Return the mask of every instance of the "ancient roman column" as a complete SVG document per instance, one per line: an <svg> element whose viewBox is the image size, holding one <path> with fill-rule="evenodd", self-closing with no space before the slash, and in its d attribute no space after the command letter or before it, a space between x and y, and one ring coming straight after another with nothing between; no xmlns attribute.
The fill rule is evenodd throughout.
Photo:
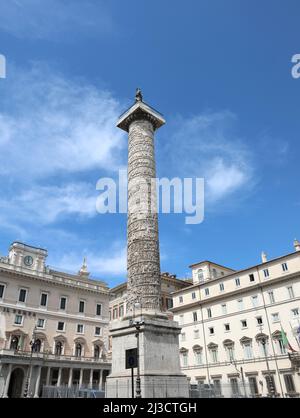
<svg viewBox="0 0 300 418"><path fill-rule="evenodd" d="M131 310L137 301L141 306L143 313L152 312L160 312L161 288L158 222L156 207L156 191L155 182L156 174L154 144L154 131L166 122L159 113L143 102L141 93L138 88L135 104L121 116L117 126L128 132L128 208L127 231L127 270L128 274L127 301Z"/></svg>

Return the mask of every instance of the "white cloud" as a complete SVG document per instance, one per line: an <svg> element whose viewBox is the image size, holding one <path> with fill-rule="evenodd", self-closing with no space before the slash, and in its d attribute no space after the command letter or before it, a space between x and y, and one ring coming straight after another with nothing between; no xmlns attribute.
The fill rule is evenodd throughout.
<svg viewBox="0 0 300 418"><path fill-rule="evenodd" d="M7 82L1 95L1 100L8 110L0 112L0 175L10 175L35 178L66 172L73 173L95 168L116 169L119 163L118 159L120 150L124 147L125 141L121 139L121 133L115 126L117 118L120 113L120 105L108 91L98 90L94 87L79 81L75 83L53 74L47 68L37 65L31 71L23 73L16 71Z"/></svg>
<svg viewBox="0 0 300 418"><path fill-rule="evenodd" d="M107 275L114 276L124 276L120 278L125 280L126 270L126 246L118 241L114 243L111 247L103 251L97 251L99 252L83 250L81 253L77 252L72 252L64 254L61 258L55 261L55 265L63 270L67 270L76 273L78 272L82 264L83 257L86 256L87 258L88 270L93 272L93 274L103 276Z"/></svg>
<svg viewBox="0 0 300 418"><path fill-rule="evenodd" d="M84 35L90 37L112 32L113 28L115 30L112 20L107 10L105 2L100 0L96 2L88 0L83 1L73 0L1 0L0 29L22 39L26 38L33 39L52 40L62 42L71 42L78 36Z"/></svg>
<svg viewBox="0 0 300 418"><path fill-rule="evenodd" d="M242 140L238 139L232 132L232 126L236 121L236 116L232 113L228 111L213 113L206 113L185 119L179 118L176 122L176 131L166 147L164 152L168 154L169 161L175 169L177 173L184 177L203 177L205 182L205 203L211 205L234 194L235 192L240 191L252 186L253 182L253 169L252 156L250 151Z"/></svg>
<svg viewBox="0 0 300 418"><path fill-rule="evenodd" d="M8 199L4 198L0 198L0 208L3 213L9 215L10 219L15 221L15 225L27 218L27 222L39 225L54 223L60 216L74 214L85 217L90 217L96 215L96 197L94 189L87 183L77 182L79 183L69 183L60 187L56 186L36 186L33 188L16 194Z"/></svg>

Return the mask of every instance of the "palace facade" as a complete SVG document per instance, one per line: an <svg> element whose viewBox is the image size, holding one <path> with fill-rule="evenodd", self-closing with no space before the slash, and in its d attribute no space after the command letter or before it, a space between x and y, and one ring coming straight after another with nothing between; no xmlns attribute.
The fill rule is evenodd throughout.
<svg viewBox="0 0 300 418"><path fill-rule="evenodd" d="M84 387L103 390L106 378L110 371L111 364L108 355L109 289L104 282L90 279L85 261L77 275L69 274L51 269L46 264L47 251L17 242L14 242L10 247L8 256L0 257L0 397L20 397L24 396L37 397L41 396L43 386L69 387L70 391L73 387Z"/></svg>
<svg viewBox="0 0 300 418"><path fill-rule="evenodd" d="M262 263L242 270L236 271L209 261L204 261L191 265L193 284L173 293L173 307L174 319L178 321L182 328L180 339L180 351L182 371L189 376L191 384L212 385L219 396L226 396L225 389L230 388L230 394L238 396L243 389L250 391L252 396L263 396L271 393L274 396L288 397L299 396L300 390L300 314L300 244L296 239L294 243L295 252L270 260L262 253Z"/></svg>

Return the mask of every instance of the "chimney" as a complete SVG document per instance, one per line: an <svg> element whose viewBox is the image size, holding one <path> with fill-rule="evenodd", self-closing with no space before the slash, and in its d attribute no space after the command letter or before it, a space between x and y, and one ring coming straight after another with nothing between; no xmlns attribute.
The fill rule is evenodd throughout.
<svg viewBox="0 0 300 418"><path fill-rule="evenodd" d="M264 251L261 253L261 257L262 263L266 263L267 261L267 256L265 252Z"/></svg>
<svg viewBox="0 0 300 418"><path fill-rule="evenodd" d="M296 238L294 241L294 245L295 251L300 251L300 243Z"/></svg>

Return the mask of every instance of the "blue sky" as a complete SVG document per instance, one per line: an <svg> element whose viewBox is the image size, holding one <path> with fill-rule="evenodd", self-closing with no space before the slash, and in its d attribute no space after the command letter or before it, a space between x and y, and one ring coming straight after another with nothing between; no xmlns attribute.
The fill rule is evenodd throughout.
<svg viewBox="0 0 300 418"><path fill-rule="evenodd" d="M75 272L80 268L83 256L87 255L90 270L94 276L113 285L126 279L126 215L99 215L95 209L97 180L103 176L116 177L119 169L126 167L127 135L115 128L117 117L132 103L136 87L142 87L145 101L163 113L168 122L156 134L157 173L159 177L204 177L206 189L205 218L200 225L185 225L183 214L160 215L160 238L162 271L168 271L180 277L189 277L189 264L206 259L238 269L258 263L262 249L271 258L293 251L292 240L300 235L299 213L300 207L299 184L300 80L291 77L292 56L300 52L299 31L300 1L217 0L161 1L142 2L135 0L126 1L28 0L0 0L0 52L7 58L7 78L0 81L0 254L6 254L10 243L19 240L48 249L48 264Z"/></svg>

